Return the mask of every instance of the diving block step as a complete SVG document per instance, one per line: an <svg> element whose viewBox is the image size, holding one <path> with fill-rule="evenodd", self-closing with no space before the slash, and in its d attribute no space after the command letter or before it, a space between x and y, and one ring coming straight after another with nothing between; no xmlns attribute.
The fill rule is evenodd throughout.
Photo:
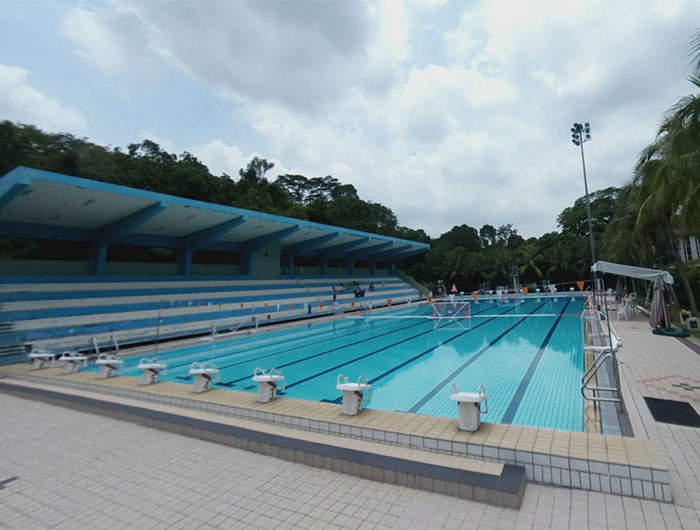
<svg viewBox="0 0 700 530"><path fill-rule="evenodd" d="M180 410L176 407L130 400L128 404L110 401L108 396L55 386L50 389L33 387L31 382L3 380L0 384L0 391L53 404L113 417L158 429L299 463L374 480L515 509L520 508L526 485L526 472L524 467L405 448L399 449L391 445L305 431L276 425L272 426L249 420L227 417L221 420L215 415L198 411Z"/></svg>

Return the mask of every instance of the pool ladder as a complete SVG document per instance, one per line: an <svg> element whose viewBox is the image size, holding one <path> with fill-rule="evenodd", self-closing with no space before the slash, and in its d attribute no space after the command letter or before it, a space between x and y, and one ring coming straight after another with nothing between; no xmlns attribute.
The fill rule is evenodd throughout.
<svg viewBox="0 0 700 530"><path fill-rule="evenodd" d="M619 384L615 387L588 386L592 378L596 375L598 371L604 364L607 359L611 359L614 367L617 358L607 349L600 352L601 353L594 361L584 374L581 380L582 384L581 389L581 393L584 399L591 401L610 402L621 403ZM605 397L597 395L598 392L608 392L615 393L618 397ZM593 392L592 396L586 395L586 389Z"/></svg>
<svg viewBox="0 0 700 530"><path fill-rule="evenodd" d="M607 322L609 346L592 346L585 348L593 351L594 361L585 372L581 380L581 393L584 399L597 402L612 402L622 405L619 372L615 352L622 342L612 328L607 305L607 299L605 299L605 312L597 311L594 306L585 309L581 316L583 329L585 335L585 320L595 322L595 326L591 326L590 330L593 332L593 327L597 328L593 339L603 337L601 319ZM614 381L615 387L589 386L589 383L609 358L612 362L612 374L609 374L610 379ZM600 396L598 392L609 392L616 395L616 397L608 397ZM586 319L586 312L590 315L595 315L596 319ZM592 391L592 395L586 395L587 390Z"/></svg>

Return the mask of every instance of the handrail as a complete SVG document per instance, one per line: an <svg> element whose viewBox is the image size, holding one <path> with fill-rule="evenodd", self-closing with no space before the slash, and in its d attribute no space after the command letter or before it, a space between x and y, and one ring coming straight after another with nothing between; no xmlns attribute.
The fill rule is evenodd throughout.
<svg viewBox="0 0 700 530"><path fill-rule="evenodd" d="M600 311L591 306L584 310L581 315L582 330L585 338L586 327L585 322L591 323L590 331L594 343L599 343L588 347L584 347L584 350L593 351L594 361L585 372L581 379L581 393L584 398L589 401L622 403L620 385L619 373L615 351L622 345L622 341L612 327L607 306L607 299L604 298L605 312ZM614 387L589 386L589 383L608 359L612 360ZM608 392L615 393L618 397L603 397L597 394L600 392ZM603 331L601 321L607 321L608 332L607 337ZM608 338L608 344L601 344L603 338ZM587 390L593 391L592 397L586 394ZM596 359L596 352L600 353ZM596 330L593 330L594 322Z"/></svg>
<svg viewBox="0 0 700 530"><path fill-rule="evenodd" d="M600 401L621 403L620 392L619 388L613 387L587 386L588 384L602 366L607 359L612 359L615 363L615 358L608 350L597 358L585 373L581 380L582 384L581 389L581 393L584 399L591 401ZM602 397L595 394L598 392L613 392L617 394L618 398L610 397ZM588 396L584 391L589 390L593 391L593 396Z"/></svg>

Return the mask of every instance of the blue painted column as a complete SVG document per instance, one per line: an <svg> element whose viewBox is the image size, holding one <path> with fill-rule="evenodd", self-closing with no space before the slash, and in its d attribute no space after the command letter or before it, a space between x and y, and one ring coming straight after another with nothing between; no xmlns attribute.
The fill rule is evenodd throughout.
<svg viewBox="0 0 700 530"><path fill-rule="evenodd" d="M327 257L319 257L319 264L320 274L323 275L327 275L327 271L328 259Z"/></svg>
<svg viewBox="0 0 700 530"><path fill-rule="evenodd" d="M355 262L354 259L348 259L347 261L347 265L348 275L354 275L354 266Z"/></svg>
<svg viewBox="0 0 700 530"><path fill-rule="evenodd" d="M90 256L90 267L93 275L104 275L106 267L106 257L108 245L106 244L102 244L94 243L91 249Z"/></svg>
<svg viewBox="0 0 700 530"><path fill-rule="evenodd" d="M368 262L369 267L369 271L371 275L375 275L376 271L376 261L372 260Z"/></svg>
<svg viewBox="0 0 700 530"><path fill-rule="evenodd" d="M290 254L287 258L287 265L289 272L290 276L295 274L294 269L294 256Z"/></svg>
<svg viewBox="0 0 700 530"><path fill-rule="evenodd" d="M178 253L178 257L179 271L181 275L191 275L191 269L192 261L193 249L187 248L181 248Z"/></svg>

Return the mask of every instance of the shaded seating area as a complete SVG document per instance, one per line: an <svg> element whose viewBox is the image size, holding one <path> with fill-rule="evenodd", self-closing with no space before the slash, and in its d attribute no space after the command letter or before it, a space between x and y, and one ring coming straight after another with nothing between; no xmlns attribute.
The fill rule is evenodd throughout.
<svg viewBox="0 0 700 530"><path fill-rule="evenodd" d="M105 351L113 347L115 341L121 345L142 343L154 340L222 332L360 309L360 303L378 307L404 303L420 299L420 293L397 277L390 275L366 277L325 277L271 280L227 279L196 280L190 279L138 281L81 281L75 278L66 278L64 282L0 283L0 301L3 310L4 332L0 334L0 346L14 348L4 361L17 362L15 356L30 349L50 351L72 349L96 353L95 346ZM358 302L352 289L337 289L335 303L333 299L333 286L356 284L366 289L366 296ZM370 283L375 287L372 291L367 290Z"/></svg>

